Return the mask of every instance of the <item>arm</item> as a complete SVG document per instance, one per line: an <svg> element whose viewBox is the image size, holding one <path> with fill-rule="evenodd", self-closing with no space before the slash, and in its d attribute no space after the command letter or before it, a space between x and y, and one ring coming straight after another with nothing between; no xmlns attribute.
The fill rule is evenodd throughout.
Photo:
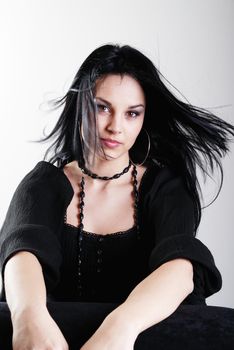
<svg viewBox="0 0 234 350"><path fill-rule="evenodd" d="M143 331L153 325L158 323L172 314L186 297L193 289L193 268L191 262L186 259L175 259L165 263L155 270L135 287L124 303L123 303L115 309L106 317L101 325L91 338L85 343L81 350L102 350L111 348L113 350L133 350L134 343L138 335Z"/></svg>
<svg viewBox="0 0 234 350"><path fill-rule="evenodd" d="M5 268L5 282L6 298L11 314L13 329L13 349L17 348L18 349L33 348L38 349L42 346L50 346L66 350L68 349L66 341L58 327L50 315L46 307L46 289L41 266L37 258L29 252L23 251L17 253L7 261Z"/></svg>
<svg viewBox="0 0 234 350"><path fill-rule="evenodd" d="M65 209L72 195L70 187L67 187L66 177L61 175L60 170L46 162L39 162L21 181L17 187L13 195L0 232L0 270L3 283L1 291L0 300L5 302L4 273L5 265L9 258L19 251L26 251L30 252L36 256L42 267L44 277L47 291L51 292L58 282L60 275L60 267L62 260L60 239L61 225L63 218Z"/></svg>
<svg viewBox="0 0 234 350"><path fill-rule="evenodd" d="M46 162L39 162L22 180L15 190L0 232L0 269L3 282L0 299L8 302L11 314L13 329L13 348L19 350L24 349L55 348L60 350L67 349L67 344L59 328L50 315L46 307L46 292L50 293L59 281L61 260L62 262L61 247L59 237L60 232L59 228L66 205L72 195L72 188L67 187L67 181L55 167Z"/></svg>
<svg viewBox="0 0 234 350"><path fill-rule="evenodd" d="M30 252L20 251L10 258L6 264L5 269L5 278L6 300L10 309L13 320L19 315L30 310L46 310L46 290L41 266L36 257L32 254Z"/></svg>
<svg viewBox="0 0 234 350"><path fill-rule="evenodd" d="M158 323L172 314L184 299L197 288L198 295L205 296L211 295L221 287L221 275L215 266L213 258L207 247L195 237L194 229L195 225L194 203L184 185L182 179L165 172L160 185L158 178L149 190L145 201L144 232L152 232L154 236L154 242L149 258L150 274L134 288L124 303L109 314L98 329L81 350L95 350L111 348L113 350L133 350L134 343L138 334L148 327ZM201 268L201 277L197 273L197 262ZM201 282L198 278L202 278Z"/></svg>
<svg viewBox="0 0 234 350"><path fill-rule="evenodd" d="M165 263L155 270L135 287L128 297L125 302L108 315L110 321L117 324L121 327L121 324L131 324L133 328L133 331L136 336L149 327L162 321L174 312L181 303L193 289L193 268L191 262L186 259L175 259Z"/></svg>

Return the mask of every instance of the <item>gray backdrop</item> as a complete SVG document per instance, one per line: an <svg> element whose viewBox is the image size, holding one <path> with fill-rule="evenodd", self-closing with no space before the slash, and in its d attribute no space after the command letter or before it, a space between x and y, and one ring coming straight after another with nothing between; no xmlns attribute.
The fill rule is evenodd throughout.
<svg viewBox="0 0 234 350"><path fill-rule="evenodd" d="M233 24L234 0L124 0L112 1L108 0L90 1L68 0L22 0L9 0L0 4L0 35L2 53L0 57L1 133L1 175L0 187L1 195L0 218L1 225L16 186L25 174L31 170L42 157L49 144L32 144L29 140L41 138L44 125L48 133L58 117L58 112L48 113L48 107L45 102L52 98L61 96L69 85L80 64L95 47L107 43L129 44L141 50L152 59L168 80L193 104L207 108L226 120L233 122L233 102L234 80L232 63L234 62L233 46L234 32ZM217 200L203 212L203 217L197 237L208 246L215 258L216 263L223 276L223 289L206 300L209 305L216 305L234 307L233 289L234 285L233 262L233 196L234 192L233 171L234 149L232 144L232 153L223 161L225 175L223 189ZM207 204L212 200L218 185L209 180L204 190ZM173 93L180 95L174 88Z"/></svg>

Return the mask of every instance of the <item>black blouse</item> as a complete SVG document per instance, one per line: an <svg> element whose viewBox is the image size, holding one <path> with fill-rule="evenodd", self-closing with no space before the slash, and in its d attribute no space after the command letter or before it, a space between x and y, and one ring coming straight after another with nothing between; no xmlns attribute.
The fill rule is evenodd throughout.
<svg viewBox="0 0 234 350"><path fill-rule="evenodd" d="M79 296L78 283L78 237L81 231L74 226L64 223L64 229L62 233L63 255L63 260L61 268L61 278L57 287L53 293L53 297L60 300L68 300L118 302L125 299L130 293L133 288L145 277L149 274L149 270L147 266L147 261L144 257L142 247L140 242L137 238L137 232L135 227L123 232L108 234L104 235L82 231L83 241L82 240L81 265L81 288L81 296Z"/></svg>
<svg viewBox="0 0 234 350"><path fill-rule="evenodd" d="M6 215L0 234L0 265L3 282L5 264L12 255L18 251L30 251L37 257L42 267L49 299L67 301L94 301L119 302L124 301L132 290L139 282L164 263L176 258L186 258L192 262L194 271L194 291L182 302L192 304L205 303L205 298L219 291L222 285L222 279L210 251L195 235L194 205L181 177L177 175L168 167L162 167L152 162L148 167L142 178L139 190L139 201L138 216L142 240L137 240L135 228L115 234L100 235L83 232L82 269L82 296L78 296L77 289L78 244L79 228L65 223L64 218L68 206L74 194L71 184L61 169L52 164L41 160L22 180L15 191ZM4 282L0 300L5 300Z"/></svg>

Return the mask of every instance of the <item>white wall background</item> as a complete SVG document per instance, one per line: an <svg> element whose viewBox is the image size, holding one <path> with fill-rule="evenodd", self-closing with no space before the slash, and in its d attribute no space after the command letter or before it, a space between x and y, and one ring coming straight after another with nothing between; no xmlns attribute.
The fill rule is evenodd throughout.
<svg viewBox="0 0 234 350"><path fill-rule="evenodd" d="M129 44L139 49L151 58L168 80L181 91L192 104L208 108L227 121L234 123L233 108L234 75L233 71L234 53L233 47L234 37L234 0L122 0L114 1L108 0L90 1L68 0L9 0L0 2L0 41L1 45L0 66L0 115L1 121L0 136L1 161L0 184L1 203L0 210L0 223L2 224L10 201L16 187L21 180L43 156L48 144L36 144L28 141L41 138L44 126L48 132L58 117L58 112L49 114L40 105L49 98L61 96L69 85L79 66L91 51L102 44L111 43ZM220 196L204 213L197 237L208 246L223 277L223 289L208 299L206 304L234 307L234 279L233 197L234 193L233 174L234 148L232 144L232 151L224 161L224 184Z"/></svg>

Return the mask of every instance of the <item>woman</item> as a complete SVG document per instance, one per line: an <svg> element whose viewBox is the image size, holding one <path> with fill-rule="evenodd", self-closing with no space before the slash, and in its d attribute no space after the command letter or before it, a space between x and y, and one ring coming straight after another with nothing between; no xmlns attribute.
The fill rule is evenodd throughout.
<svg viewBox="0 0 234 350"><path fill-rule="evenodd" d="M58 135L54 143L54 152L49 162L45 161L50 147L41 161L26 175L17 188L10 204L0 235L2 277L4 282L1 300L7 302L10 310L13 329L13 349L68 349L68 342L48 310L46 303L50 301L118 304L82 345L81 350L132 350L139 333L169 317L181 304L206 305L205 298L220 290L222 283L221 275L208 248L195 237L201 217L201 204L196 169L197 165L205 173L216 165L222 170L220 158L228 152L228 137L234 135L234 127L208 112L178 100L162 82L160 74L151 61L139 51L129 46L105 45L93 51L81 66L68 92L56 105L66 104L54 129L44 140Z"/></svg>

